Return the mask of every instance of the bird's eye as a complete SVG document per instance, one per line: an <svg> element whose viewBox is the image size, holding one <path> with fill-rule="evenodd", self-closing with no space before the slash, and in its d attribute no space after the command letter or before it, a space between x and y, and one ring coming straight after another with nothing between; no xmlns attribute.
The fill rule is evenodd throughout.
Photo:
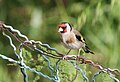
<svg viewBox="0 0 120 82"><path fill-rule="evenodd" d="M64 29L66 29L66 27L61 27Z"/></svg>

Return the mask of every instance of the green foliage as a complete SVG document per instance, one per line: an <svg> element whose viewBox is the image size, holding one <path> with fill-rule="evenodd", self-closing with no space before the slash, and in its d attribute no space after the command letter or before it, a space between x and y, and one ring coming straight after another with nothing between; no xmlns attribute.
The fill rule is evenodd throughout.
<svg viewBox="0 0 120 82"><path fill-rule="evenodd" d="M120 32L120 1L118 0L31 0L27 1L23 0L0 0L0 20L2 20L7 24L11 25L15 28L21 31L21 33L25 34L26 35L31 39L38 40L42 41L44 43L48 43L53 47L55 47L59 51L63 53L66 53L67 51L60 43L59 37L57 33L57 24L61 22L62 21L66 21L70 22L73 26L79 30L86 39L87 43L90 47L95 53L94 57L93 55L85 54L85 57L88 57L93 60L97 62L98 62L106 67L115 68L119 68L120 70L120 61L119 56L120 50L120 36L119 38ZM25 63L31 67L37 70L44 72L45 74L49 74L51 76L50 72L47 68L47 64L40 54L38 54L35 52L29 52L29 50L24 50L24 55ZM68 80L74 78L75 72L76 72L74 68L70 63L64 61L60 61L59 71L61 71L60 76L62 78L61 82L69 82ZM0 82L22 82L22 79L18 80L23 76L16 77L18 73L14 74L14 79L17 78L17 79L13 81L12 79L12 75L8 74L9 70L9 69L11 69L4 65L9 62L3 62L1 58L0 61L1 65L0 72ZM7 39L5 39L0 33L0 53L4 53L10 57L16 58L12 51L12 50ZM30 82L49 82L49 81L37 75L29 73L30 75ZM109 77L108 75L102 74L101 75L97 77L97 82L109 82L113 82ZM92 74L93 73L95 72L95 68L91 68L88 70L86 66L85 64L85 66L81 66L85 71L90 80L91 78L91 74L89 74L89 70ZM80 73L79 72L78 77L75 81L76 82L84 82ZM54 63L50 64L54 67L56 60L50 58L50 61ZM72 54L76 54L78 52L74 50L70 53ZM15 70L16 73L19 70ZM8 77L5 80L4 77ZM15 72L11 70L10 70L11 72ZM13 43L17 43L16 41Z"/></svg>
<svg viewBox="0 0 120 82"><path fill-rule="evenodd" d="M100 81L101 80L103 82L114 82L110 77L108 74L100 74L96 79L96 81Z"/></svg>
<svg viewBox="0 0 120 82"><path fill-rule="evenodd" d="M37 70L41 70L45 64L44 60L40 55L40 54L33 53L35 54L33 54L24 49L23 52L24 56L23 54L23 57L25 61L24 62L29 66L32 68L36 69Z"/></svg>

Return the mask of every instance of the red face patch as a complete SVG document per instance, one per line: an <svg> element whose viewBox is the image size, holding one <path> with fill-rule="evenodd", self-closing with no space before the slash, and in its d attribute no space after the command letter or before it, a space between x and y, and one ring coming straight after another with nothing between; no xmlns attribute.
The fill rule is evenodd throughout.
<svg viewBox="0 0 120 82"><path fill-rule="evenodd" d="M66 25L64 24L59 24L58 27L63 29L64 30L60 32L63 33L67 32Z"/></svg>
<svg viewBox="0 0 120 82"><path fill-rule="evenodd" d="M66 29L62 31L64 31L64 33L68 31Z"/></svg>
<svg viewBox="0 0 120 82"><path fill-rule="evenodd" d="M58 27L66 27L66 25L64 24L59 24Z"/></svg>

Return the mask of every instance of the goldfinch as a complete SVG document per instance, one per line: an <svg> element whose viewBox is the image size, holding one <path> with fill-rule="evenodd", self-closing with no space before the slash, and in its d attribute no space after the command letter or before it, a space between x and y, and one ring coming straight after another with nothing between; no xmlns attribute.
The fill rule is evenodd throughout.
<svg viewBox="0 0 120 82"><path fill-rule="evenodd" d="M63 22L59 24L58 27L58 31L60 35L61 40L63 44L65 47L70 49L66 55L68 55L71 50L71 49L78 50L82 48L83 48L83 50L87 53L95 54L88 48L88 47L86 43L85 44L85 40L79 32L80 31L78 31L74 28L67 22ZM78 52L78 56L80 53L81 52Z"/></svg>

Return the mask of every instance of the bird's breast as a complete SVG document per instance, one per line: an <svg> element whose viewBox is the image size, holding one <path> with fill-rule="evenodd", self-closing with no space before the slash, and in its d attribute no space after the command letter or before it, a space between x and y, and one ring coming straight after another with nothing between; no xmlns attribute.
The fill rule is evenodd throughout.
<svg viewBox="0 0 120 82"><path fill-rule="evenodd" d="M79 49L83 47L83 43L77 42L76 41L72 43L64 43L64 46L67 48L72 49L76 49L74 50Z"/></svg>
<svg viewBox="0 0 120 82"><path fill-rule="evenodd" d="M65 41L67 42L65 43L70 44L75 42L75 40L71 38Z"/></svg>
<svg viewBox="0 0 120 82"><path fill-rule="evenodd" d="M75 41L75 36L72 34L65 34L67 35L63 35L62 38L63 42L67 44L74 43Z"/></svg>
<svg viewBox="0 0 120 82"><path fill-rule="evenodd" d="M66 48L73 49L78 49L82 47L83 46L81 42L77 40L76 39L74 35L66 35L65 37L65 34L63 38L62 36L63 43Z"/></svg>

